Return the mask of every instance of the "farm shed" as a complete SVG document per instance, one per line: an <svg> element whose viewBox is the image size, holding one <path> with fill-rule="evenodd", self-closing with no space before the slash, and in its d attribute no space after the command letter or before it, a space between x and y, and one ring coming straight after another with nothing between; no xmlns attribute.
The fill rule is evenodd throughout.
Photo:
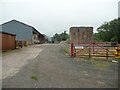
<svg viewBox="0 0 120 90"><path fill-rule="evenodd" d="M93 40L93 27L71 27L70 30L70 42L72 43L76 43L77 44L81 42L92 42Z"/></svg>
<svg viewBox="0 0 120 90"><path fill-rule="evenodd" d="M0 32L0 43L1 41L0 46L0 51L4 51L12 49L15 49L16 48L15 41L16 35L4 32Z"/></svg>
<svg viewBox="0 0 120 90"><path fill-rule="evenodd" d="M43 42L41 38L39 37L42 36L40 37L44 36L33 27L31 26L16 20L12 20L10 21L5 23L1 25L0 26L2 29L2 31L7 32L13 34L17 35L16 36L16 40L19 41L27 41L28 44L34 44Z"/></svg>
<svg viewBox="0 0 120 90"><path fill-rule="evenodd" d="M33 30L32 41L33 44L38 44L39 43L40 44L45 43L45 39L44 35L40 33L33 27L32 26Z"/></svg>

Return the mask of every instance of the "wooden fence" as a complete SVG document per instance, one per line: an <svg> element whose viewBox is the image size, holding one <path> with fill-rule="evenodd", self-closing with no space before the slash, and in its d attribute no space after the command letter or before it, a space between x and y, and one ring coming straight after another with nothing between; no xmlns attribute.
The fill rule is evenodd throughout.
<svg viewBox="0 0 120 90"><path fill-rule="evenodd" d="M84 42L86 43L83 42L82 44L82 42L78 44L71 43L70 46L70 53L71 57L79 56L80 57L90 57L88 58L95 57L106 57L107 60L108 58L109 57L114 57L115 56L114 53L115 47L118 47L118 43L116 42Z"/></svg>

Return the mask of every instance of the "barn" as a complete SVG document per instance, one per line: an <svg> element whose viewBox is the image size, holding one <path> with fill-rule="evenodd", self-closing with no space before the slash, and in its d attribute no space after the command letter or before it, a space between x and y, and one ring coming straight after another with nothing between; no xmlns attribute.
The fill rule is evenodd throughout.
<svg viewBox="0 0 120 90"><path fill-rule="evenodd" d="M13 49L17 48L16 47L15 43L16 35L4 32L0 32L0 51L5 51Z"/></svg>
<svg viewBox="0 0 120 90"><path fill-rule="evenodd" d="M69 34L70 32L70 42L72 43L76 43L77 44L81 42L92 42L93 40L93 27L71 27L70 30Z"/></svg>
<svg viewBox="0 0 120 90"><path fill-rule="evenodd" d="M43 35L33 27L31 26L16 20L12 20L10 21L5 23L1 25L0 24L0 28L2 28L2 31L5 32L13 34L17 35L16 36L16 40L19 41L25 41L29 44L32 45L30 44L43 43L44 37L44 35Z"/></svg>

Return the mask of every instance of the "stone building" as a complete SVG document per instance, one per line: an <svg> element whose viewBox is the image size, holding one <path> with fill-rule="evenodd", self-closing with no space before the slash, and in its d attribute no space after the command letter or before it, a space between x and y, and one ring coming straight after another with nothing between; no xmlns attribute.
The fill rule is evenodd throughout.
<svg viewBox="0 0 120 90"><path fill-rule="evenodd" d="M93 27L71 27L70 30L70 42L72 43L76 43L77 44L81 42L92 42L93 40Z"/></svg>

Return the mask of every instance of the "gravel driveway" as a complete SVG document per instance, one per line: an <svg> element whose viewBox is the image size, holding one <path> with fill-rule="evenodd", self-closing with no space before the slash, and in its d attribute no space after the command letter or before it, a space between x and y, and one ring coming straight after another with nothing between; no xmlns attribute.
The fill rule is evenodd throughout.
<svg viewBox="0 0 120 90"><path fill-rule="evenodd" d="M71 58L65 54L64 50L60 47L62 46L58 44L43 44L45 45L40 45L34 46L38 51L42 49L42 53L41 51L35 58L29 58L28 64L24 65L17 73L10 77L7 77L3 79L3 88L117 88L118 86L118 65L119 64L110 62L102 61L86 60L75 58ZM26 61L26 58L28 58L27 54L24 58ZM22 61L18 62L21 63Z"/></svg>

